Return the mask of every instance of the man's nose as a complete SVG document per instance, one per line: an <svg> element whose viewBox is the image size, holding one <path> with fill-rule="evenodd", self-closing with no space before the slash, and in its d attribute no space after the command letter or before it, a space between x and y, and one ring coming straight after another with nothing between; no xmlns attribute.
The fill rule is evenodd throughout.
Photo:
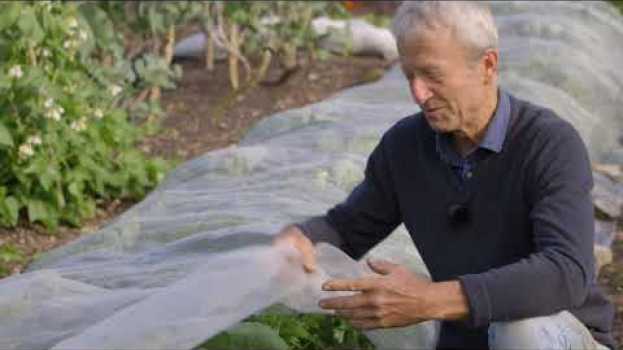
<svg viewBox="0 0 623 350"><path fill-rule="evenodd" d="M415 101L418 105L422 105L426 103L426 102L433 94L424 80L420 78L413 78L411 82L410 81L412 95Z"/></svg>

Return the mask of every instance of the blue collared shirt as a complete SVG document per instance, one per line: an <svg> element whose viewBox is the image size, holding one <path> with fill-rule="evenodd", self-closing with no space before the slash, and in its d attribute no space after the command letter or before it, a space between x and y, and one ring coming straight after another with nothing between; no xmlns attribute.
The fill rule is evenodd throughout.
<svg viewBox="0 0 623 350"><path fill-rule="evenodd" d="M451 134L436 134L436 150L442 160L446 163L450 165L460 181L461 187L472 177L472 173L477 163L485 157L491 152L498 153L501 151L505 140L510 119L510 96L500 88L498 104L494 115L480 144L471 152L467 156L463 157L452 147L453 142Z"/></svg>

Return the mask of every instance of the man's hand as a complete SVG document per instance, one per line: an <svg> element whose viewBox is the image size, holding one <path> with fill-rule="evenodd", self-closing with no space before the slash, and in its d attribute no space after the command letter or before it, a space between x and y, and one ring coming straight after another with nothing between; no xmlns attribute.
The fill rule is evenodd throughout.
<svg viewBox="0 0 623 350"><path fill-rule="evenodd" d="M335 310L336 314L349 320L354 327L364 329L399 327L410 325L433 319L458 319L466 316L468 312L468 307L466 299L458 282L433 283L413 275L406 267L385 261L374 261L368 260L370 267L382 276L374 276L358 279L336 279L327 281L323 286L324 291L356 291L361 292L351 296L330 298L321 300L319 304L321 308Z"/></svg>
<svg viewBox="0 0 623 350"><path fill-rule="evenodd" d="M276 236L273 242L274 245L289 245L295 248L300 253L302 260L304 270L309 273L316 271L316 261L315 250L313 244L303 233L298 227L291 225L282 229Z"/></svg>

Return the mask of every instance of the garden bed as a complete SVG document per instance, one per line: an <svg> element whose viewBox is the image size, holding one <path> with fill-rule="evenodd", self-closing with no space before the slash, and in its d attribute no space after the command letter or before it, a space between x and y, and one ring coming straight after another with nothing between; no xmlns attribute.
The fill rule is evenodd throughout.
<svg viewBox="0 0 623 350"><path fill-rule="evenodd" d="M298 107L322 100L343 89L352 86L373 81L381 77L388 64L379 58L365 57L339 57L335 56L324 61L304 62L307 58L301 57L301 68L289 76L283 83L269 86L259 85L238 94L232 94L229 86L227 66L224 62L216 64L214 72L204 70L202 62L194 61L179 62L185 71L177 89L163 93L163 108L165 112L160 131L154 135L146 138L140 146L145 152L179 162L190 159L211 150L228 146L239 141L248 129L261 119L278 111ZM29 224L24 219L16 229L0 228L0 245L11 247L6 253L8 262L0 255L0 277L20 272L40 253L67 243L85 234L92 233L122 213L135 203L117 200L107 203L100 203L95 218L89 220L80 228L61 226L55 234L38 225ZM269 74L279 75L277 68Z"/></svg>

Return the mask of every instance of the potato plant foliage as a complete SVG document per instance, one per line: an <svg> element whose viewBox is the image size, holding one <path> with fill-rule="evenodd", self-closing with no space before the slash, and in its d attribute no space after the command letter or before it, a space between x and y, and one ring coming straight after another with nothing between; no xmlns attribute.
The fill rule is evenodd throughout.
<svg viewBox="0 0 623 350"><path fill-rule="evenodd" d="M166 169L163 161L148 159L134 146L143 132L129 121L126 104L133 94L130 62L123 57L121 37L115 35L115 28L93 4L43 2L1 2L0 8L0 225L15 226L21 217L43 224L52 231L61 223L79 225L82 220L94 215L97 201L115 198L140 198L163 178ZM108 33L105 39L94 33Z"/></svg>
<svg viewBox="0 0 623 350"><path fill-rule="evenodd" d="M97 204L115 198L139 199L162 179L169 166L160 159L149 159L135 147L145 132L152 132L161 112L159 101L161 88L175 88L175 82L182 74L180 67L171 64L178 26L193 26L215 33L209 41L228 51L231 79L237 83L239 62L246 63L247 79L253 76L248 57L264 56L264 66L257 69L265 70L272 52L291 61L295 50L313 48L317 39L311 33L309 22L312 17L327 13L345 15L339 3L293 2L258 2L182 1L160 2L144 1L122 2L115 1L79 2L35 1L26 2L0 1L0 227L14 227L22 220L42 224L52 232L61 224L79 226L83 220L94 215Z"/></svg>
<svg viewBox="0 0 623 350"><path fill-rule="evenodd" d="M268 310L260 314L252 316L243 322L215 336L200 346L197 350L335 350L339 349L362 350L374 350L374 346L362 333L355 329L342 319L333 316L318 314L299 314L275 312Z"/></svg>

